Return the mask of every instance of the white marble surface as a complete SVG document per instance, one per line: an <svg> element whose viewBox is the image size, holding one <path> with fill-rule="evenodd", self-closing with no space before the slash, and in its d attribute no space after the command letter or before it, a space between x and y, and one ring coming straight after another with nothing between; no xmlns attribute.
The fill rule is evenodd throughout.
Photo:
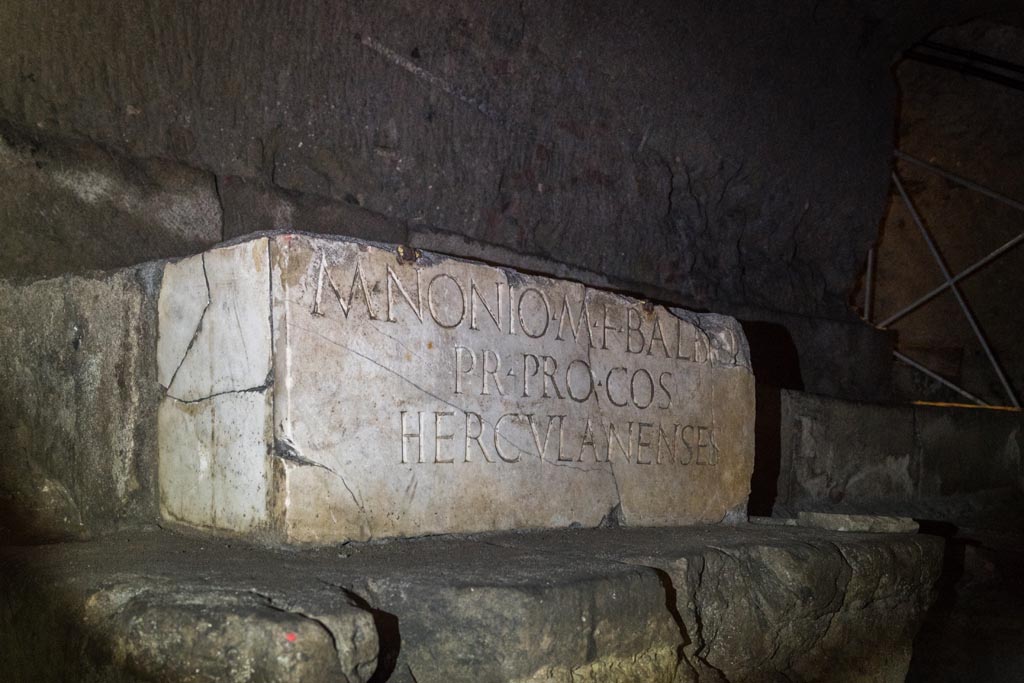
<svg viewBox="0 0 1024 683"><path fill-rule="evenodd" d="M197 526L244 532L265 532L271 522L271 486L270 454L273 446L272 411L273 392L269 384L272 369L268 242L262 239L216 249L166 265L158 305L157 377L166 391L158 413L159 483L162 514L169 519Z"/></svg>
<svg viewBox="0 0 1024 683"><path fill-rule="evenodd" d="M162 295L158 301L159 335L157 348L158 380L164 388L169 387L194 340L210 300L204 272L204 258L199 256L168 264L164 268L162 284Z"/></svg>
<svg viewBox="0 0 1024 683"><path fill-rule="evenodd" d="M597 524L658 525L716 521L745 506L753 460L753 380L742 330L732 318L669 310L574 283L524 275L510 270L425 253L410 263L392 248L294 234L254 240L204 255L211 300L196 339L171 384L161 418L161 484L164 500L181 500L175 520L249 533L255 525L287 542L319 543L436 533ZM209 450L225 466L211 477L239 478L236 489L214 483L180 495L172 489L189 487L188 463ZM226 391L260 396L272 366L264 427L254 406L198 411L193 409ZM196 310L177 301L197 296L181 262L164 283L160 309ZM171 364L185 334L162 329L176 319L161 317L161 339ZM263 320L253 294L261 284L274 324ZM240 503L242 497L264 508L262 517ZM226 442L229 434L247 444L243 450Z"/></svg>
<svg viewBox="0 0 1024 683"><path fill-rule="evenodd" d="M193 525L245 532L260 532L266 530L270 517L268 487L272 479L269 449L272 441L271 410L271 391L266 390L224 393L205 400L187 403L171 399L163 401L158 412L158 426L160 438L159 485L162 514L167 518Z"/></svg>

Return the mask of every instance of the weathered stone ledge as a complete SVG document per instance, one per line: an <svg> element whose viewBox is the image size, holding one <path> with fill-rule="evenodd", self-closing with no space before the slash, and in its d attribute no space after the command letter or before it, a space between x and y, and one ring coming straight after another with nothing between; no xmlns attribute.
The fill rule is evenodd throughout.
<svg viewBox="0 0 1024 683"><path fill-rule="evenodd" d="M373 542L302 551L280 551L153 530L81 543L0 549L4 609L0 613L0 652L5 653L5 680L144 680L553 681L607 681L626 680L734 683L745 681L902 681L911 657L911 644L930 600L942 558L942 540L925 535L840 533L813 529L745 525L647 529L568 530Z"/></svg>
<svg viewBox="0 0 1024 683"><path fill-rule="evenodd" d="M788 515L804 511L902 516L923 519L956 521L961 526L1004 526L1013 530L1020 514L1014 514L1012 501L1019 498L1024 476L1024 421L1020 412L921 405L887 405L855 402L784 390L780 397L780 464L774 513ZM992 510L1005 508L1002 523Z"/></svg>

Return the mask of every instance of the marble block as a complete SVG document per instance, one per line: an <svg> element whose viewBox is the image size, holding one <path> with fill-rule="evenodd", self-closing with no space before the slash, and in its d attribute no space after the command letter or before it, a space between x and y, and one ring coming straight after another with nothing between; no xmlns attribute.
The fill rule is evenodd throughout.
<svg viewBox="0 0 1024 683"><path fill-rule="evenodd" d="M162 514L173 521L291 543L322 544L385 537L525 528L609 525L648 526L720 521L745 509L753 463L754 387L746 341L738 322L725 316L670 309L582 285L400 247L296 234L255 238L166 265L159 301L158 377L166 392L159 411L159 476Z"/></svg>

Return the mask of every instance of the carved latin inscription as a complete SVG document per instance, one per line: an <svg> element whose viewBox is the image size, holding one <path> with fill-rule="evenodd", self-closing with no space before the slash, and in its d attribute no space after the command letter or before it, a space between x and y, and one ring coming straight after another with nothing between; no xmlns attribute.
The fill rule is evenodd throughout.
<svg viewBox="0 0 1024 683"><path fill-rule="evenodd" d="M447 347L449 376L442 399L452 402L445 410L403 409L394 412L394 456L402 465L454 465L473 462L513 466L528 456L555 463L611 463L663 466L717 465L721 453L711 421L683 421L673 409L690 398L676 376L698 365L734 365L739 348L734 330L724 327L712 336L693 323L639 302L613 296L592 306L581 287L549 292L539 286L517 285L500 271L487 281L464 273L433 270L425 275L419 266L361 262L333 263L322 250L316 258L315 293L309 313L322 318L333 305L338 325L350 327L384 322L396 327L428 325L447 331L454 339ZM457 408L461 399L472 396L475 401L498 405L527 399L530 412L502 407L491 419L469 408ZM591 351L613 352L616 363L594 362ZM546 353L521 348L532 340L544 340ZM572 416L559 407L571 403L583 409Z"/></svg>
<svg viewBox="0 0 1024 683"><path fill-rule="evenodd" d="M601 303L598 316L592 314L590 305L573 291L552 296L536 287L516 288L511 282L495 281L481 284L471 276L467 278L444 272L433 274L424 282L419 267L407 266L409 282L404 282L390 264L382 264L380 273L364 274L361 263L332 267L324 253L318 255L315 293L310 313L317 316L325 315L324 295L327 288L345 319L376 321L430 323L444 329L466 329L474 333L483 331L499 337L523 335L533 339L548 337L584 348L620 351L627 354L703 363L714 360L726 365L735 365L738 348L735 332L728 328L721 328L713 338L690 322L671 316L667 320L650 305L617 297L618 301Z"/></svg>
<svg viewBox="0 0 1024 683"><path fill-rule="evenodd" d="M582 285L405 248L284 233L228 245L166 265L161 286L157 374L166 392L159 411L161 512L176 522L301 543L327 543L383 537L574 525L593 526L611 518L628 525L716 522L745 503L752 469L753 384L743 331L730 317L673 310Z"/></svg>
<svg viewBox="0 0 1024 683"><path fill-rule="evenodd" d="M177 522L302 543L331 543L380 537L575 525L595 526L611 518L630 526L715 522L746 503L753 457L753 380L742 330L733 319L666 308L578 284L386 245L285 234L229 245L167 265L160 291L157 376L167 392L158 411L162 514Z"/></svg>

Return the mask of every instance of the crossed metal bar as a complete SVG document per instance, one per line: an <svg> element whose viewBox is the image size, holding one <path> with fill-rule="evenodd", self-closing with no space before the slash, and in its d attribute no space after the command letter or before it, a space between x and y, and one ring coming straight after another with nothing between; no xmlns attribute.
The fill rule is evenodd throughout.
<svg viewBox="0 0 1024 683"><path fill-rule="evenodd" d="M883 330L948 289L952 291L998 377L1009 400L1014 407L1020 408L1020 404L1010 383L1002 369L976 318L957 284L961 280L1008 251L1024 240L1024 231L955 276L950 271L930 232L926 227L904 187L898 174L894 170L892 177L895 186L946 281L876 325ZM898 158L931 171L961 185L997 200L1024 212L1024 203L1012 199L981 185L897 150L894 155ZM893 351L896 358L980 405L989 404L898 351ZM866 280L865 318L869 323L872 319L875 260L875 249L869 250Z"/></svg>

